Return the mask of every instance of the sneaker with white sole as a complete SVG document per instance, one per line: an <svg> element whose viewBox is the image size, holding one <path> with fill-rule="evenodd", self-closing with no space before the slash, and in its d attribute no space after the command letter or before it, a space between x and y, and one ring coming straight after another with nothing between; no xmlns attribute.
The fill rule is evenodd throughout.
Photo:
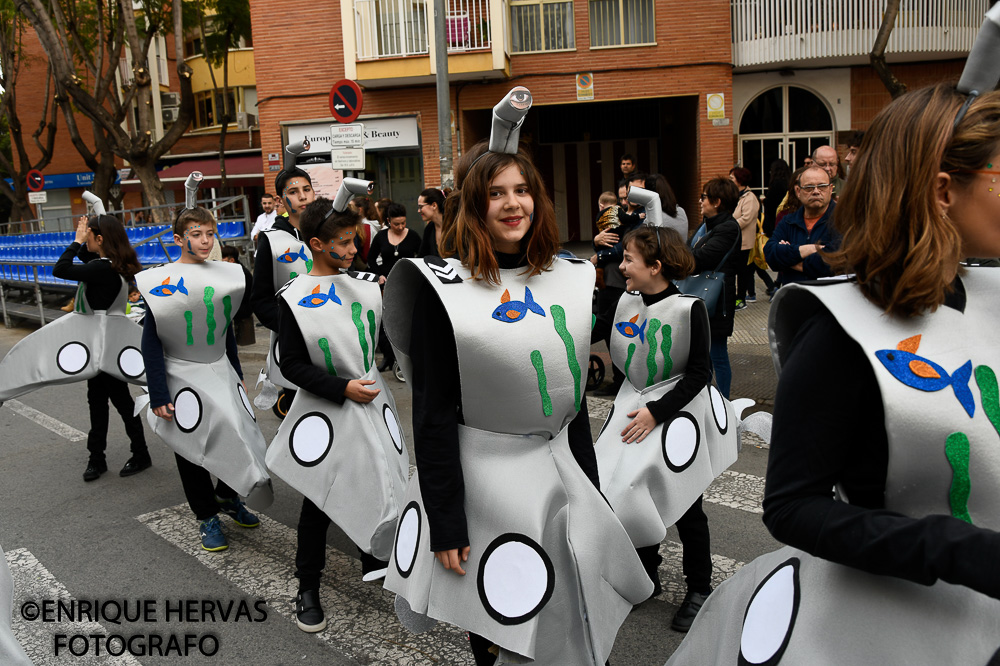
<svg viewBox="0 0 1000 666"><path fill-rule="evenodd" d="M296 599L296 624L303 632L314 633L321 631L326 627L327 623L321 604L318 588L298 592Z"/></svg>

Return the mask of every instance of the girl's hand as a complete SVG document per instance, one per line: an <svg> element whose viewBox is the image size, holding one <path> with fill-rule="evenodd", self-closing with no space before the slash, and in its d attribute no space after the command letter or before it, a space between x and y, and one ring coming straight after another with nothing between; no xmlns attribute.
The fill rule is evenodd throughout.
<svg viewBox="0 0 1000 666"><path fill-rule="evenodd" d="M628 443L641 442L657 424L655 419L647 407L642 408L628 413L627 416L633 419L625 428L621 433L624 442Z"/></svg>
<svg viewBox="0 0 1000 666"><path fill-rule="evenodd" d="M594 245L599 246L610 247L618 243L619 237L617 234L610 231L601 231L594 239Z"/></svg>
<svg viewBox="0 0 1000 666"><path fill-rule="evenodd" d="M78 220L75 237L75 242L82 244L86 242L88 226L88 220L87 216L81 216Z"/></svg>
<svg viewBox="0 0 1000 666"><path fill-rule="evenodd" d="M351 380L348 384L345 390L345 396L354 401L363 404L370 403L374 398L378 396L381 390L380 389L370 390L364 387L370 385L375 384L375 380Z"/></svg>
<svg viewBox="0 0 1000 666"><path fill-rule="evenodd" d="M153 408L153 412L155 415L168 421L171 421L173 417L172 414L174 411L174 406L171 402L167 404L159 407Z"/></svg>
<svg viewBox="0 0 1000 666"><path fill-rule="evenodd" d="M386 276L379 276L379 280L378 281L379 285L384 285L386 282Z"/></svg>
<svg viewBox="0 0 1000 666"><path fill-rule="evenodd" d="M447 570L451 570L460 575L465 575L465 571L461 567L461 562L467 561L470 550L469 545L461 549L453 549L435 552L435 557L442 565Z"/></svg>

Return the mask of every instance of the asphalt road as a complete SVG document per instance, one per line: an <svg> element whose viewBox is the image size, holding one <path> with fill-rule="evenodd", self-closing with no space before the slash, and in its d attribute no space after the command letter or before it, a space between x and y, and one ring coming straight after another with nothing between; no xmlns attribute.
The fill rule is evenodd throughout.
<svg viewBox="0 0 1000 666"><path fill-rule="evenodd" d="M14 574L14 631L36 664L161 663L270 664L473 664L463 632L443 625L417 637L401 629L392 610L393 596L376 584L361 583L357 550L334 525L329 533L328 564L321 594L331 626L316 636L304 634L294 626L294 535L302 496L275 478L275 503L264 513L261 528L245 531L222 519L231 547L221 554L201 551L196 524L185 503L170 449L146 428L154 467L126 480L116 474L130 455L120 420L112 413L108 452L109 473L89 484L81 480L87 459L84 435L90 426L83 384L43 389L0 407L0 540ZM777 547L760 522L759 505L768 450L745 445L738 461L706 493L717 582L731 575L741 564ZM668 628L684 592L676 532L671 530L663 547L664 594L637 607L623 626L610 659L613 665L660 665L684 637ZM117 601L133 619L137 600L153 612L134 621L89 618L78 621L29 622L20 617L22 603L58 599ZM132 645L170 651L169 656L107 657L102 639L71 639L72 635L139 635ZM387 373L408 439L412 442L409 391ZM0 329L0 357L33 328ZM593 430L596 437L610 401L590 400ZM279 422L270 412L257 412L265 438L272 439ZM260 364L247 357L247 378L254 376ZM179 612L178 603L190 599L197 603ZM201 656L199 646L214 657Z"/></svg>

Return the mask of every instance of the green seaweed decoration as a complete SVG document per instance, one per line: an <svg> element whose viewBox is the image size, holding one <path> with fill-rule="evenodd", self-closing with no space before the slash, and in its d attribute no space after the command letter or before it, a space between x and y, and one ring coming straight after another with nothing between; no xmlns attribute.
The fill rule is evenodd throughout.
<svg viewBox="0 0 1000 666"><path fill-rule="evenodd" d="M227 331L230 326L232 321L231 317L232 313L232 300L231 295L226 294L223 298L223 306L225 322L225 328Z"/></svg>
<svg viewBox="0 0 1000 666"><path fill-rule="evenodd" d="M647 368L648 372L646 386L652 386L655 381L658 367L656 360L657 344L656 339L656 335L662 323L658 319L654 318L649 321L646 337L648 346L647 361Z"/></svg>
<svg viewBox="0 0 1000 666"><path fill-rule="evenodd" d="M186 344L190 346L194 344L193 333L193 312L189 310L184 312L184 317L186 324Z"/></svg>
<svg viewBox="0 0 1000 666"><path fill-rule="evenodd" d="M364 324L361 318L363 307L360 302L353 302L351 306L352 316L353 321L358 332L359 341L362 353L366 374L370 369L369 350L366 338L366 333Z"/></svg>
<svg viewBox="0 0 1000 666"><path fill-rule="evenodd" d="M367 311L367 318L369 326L369 332L371 339L371 361L374 365L374 357L377 346L377 336L375 312L372 310Z"/></svg>
<svg viewBox="0 0 1000 666"><path fill-rule="evenodd" d="M582 375L580 366L575 351L575 344L572 336L569 332L566 326L566 316L564 308L559 305L553 305L550 309L552 316L555 329L562 340L566 349L568 365L574 380L574 389L575 407L578 412L581 405L581 381Z"/></svg>
<svg viewBox="0 0 1000 666"><path fill-rule="evenodd" d="M531 360L536 372L539 392L542 403L543 412L545 416L551 416L553 412L553 407L550 395L547 390L547 382L542 355L539 350L533 350L530 355Z"/></svg>
<svg viewBox="0 0 1000 666"><path fill-rule="evenodd" d="M970 446L968 438L964 433L956 432L948 436L945 447L946 457L953 471L953 476L949 494L949 500L952 516L959 519L972 524L972 520L968 510L968 502L971 491L971 480L969 470Z"/></svg>
<svg viewBox="0 0 1000 666"><path fill-rule="evenodd" d="M213 287L207 286L204 290L203 300L206 310L207 336L206 334L207 345L215 345L215 328L216 330L215 313L213 299L215 291Z"/></svg>
<svg viewBox="0 0 1000 666"><path fill-rule="evenodd" d="M980 390L982 407L991 423L1000 436L1000 394L998 394L998 385L996 376L993 370L989 366L983 365L975 367L975 376L977 384Z"/></svg>
<svg viewBox="0 0 1000 666"><path fill-rule="evenodd" d="M311 259L307 259L305 263L306 263L307 273L311 271L314 264L313 260Z"/></svg>
<svg viewBox="0 0 1000 666"><path fill-rule="evenodd" d="M630 343L627 349L627 355L624 370L626 377L630 379L629 374L630 364L634 354L636 347L636 343Z"/></svg>
<svg viewBox="0 0 1000 666"><path fill-rule="evenodd" d="M334 376L338 376L332 360L332 355L328 339L324 337L318 340L318 345L324 355L324 358L328 374Z"/></svg>
<svg viewBox="0 0 1000 666"><path fill-rule="evenodd" d="M661 336L661 350L664 361L663 378L665 379L669 377L672 370L673 362L670 356L670 352L672 348L672 327L669 325L664 325L660 332Z"/></svg>

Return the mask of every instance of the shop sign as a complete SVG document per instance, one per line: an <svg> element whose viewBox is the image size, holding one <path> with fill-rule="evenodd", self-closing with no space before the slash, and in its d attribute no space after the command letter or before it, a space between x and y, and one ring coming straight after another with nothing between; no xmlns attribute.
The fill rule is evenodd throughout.
<svg viewBox="0 0 1000 666"><path fill-rule="evenodd" d="M411 115L406 117L366 118L363 124L364 149L369 150L394 150L420 147L420 143L417 119ZM307 138L310 142L310 148L302 154L307 156L318 155L327 156L334 147L331 143L331 122L313 124L287 125L288 143L295 143Z"/></svg>

